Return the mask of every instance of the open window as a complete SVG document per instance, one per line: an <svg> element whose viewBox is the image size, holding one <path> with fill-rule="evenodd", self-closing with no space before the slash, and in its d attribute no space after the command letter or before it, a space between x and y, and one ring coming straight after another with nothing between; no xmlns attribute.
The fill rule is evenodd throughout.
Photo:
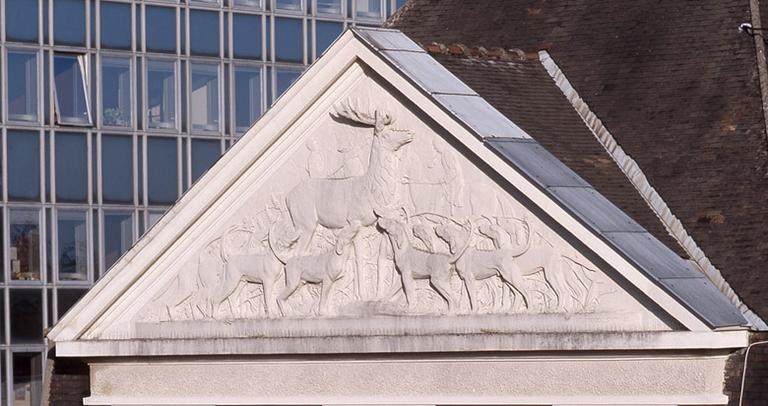
<svg viewBox="0 0 768 406"><path fill-rule="evenodd" d="M87 87L87 72L84 55L64 54L55 54L54 61L55 101L56 122L62 125L91 125L92 122Z"/></svg>

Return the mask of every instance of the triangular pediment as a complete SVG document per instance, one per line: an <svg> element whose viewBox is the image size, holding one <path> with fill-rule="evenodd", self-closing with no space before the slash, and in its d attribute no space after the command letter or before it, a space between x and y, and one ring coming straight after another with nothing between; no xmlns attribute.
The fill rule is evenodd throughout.
<svg viewBox="0 0 768 406"><path fill-rule="evenodd" d="M425 100L416 81L407 81L349 31L278 102L180 201L51 332L54 341L279 337L455 335L459 334L576 333L706 330L696 316L653 284L619 254L612 250L468 133L463 111L451 113ZM526 139L521 131L513 139Z"/></svg>

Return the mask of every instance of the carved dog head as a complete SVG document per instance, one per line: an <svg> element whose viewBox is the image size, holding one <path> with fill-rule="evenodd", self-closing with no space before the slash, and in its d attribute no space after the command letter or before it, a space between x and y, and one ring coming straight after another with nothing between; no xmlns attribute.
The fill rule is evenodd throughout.
<svg viewBox="0 0 768 406"><path fill-rule="evenodd" d="M401 249L405 242L405 237L403 227L398 221L388 218L380 217L377 223L378 227L382 229L392 240L395 244L397 249Z"/></svg>
<svg viewBox="0 0 768 406"><path fill-rule="evenodd" d="M450 222L446 222L436 227L435 230L436 235L447 243L448 243L451 254L455 254L461 243L462 235L466 233L464 229L459 226L455 224Z"/></svg>

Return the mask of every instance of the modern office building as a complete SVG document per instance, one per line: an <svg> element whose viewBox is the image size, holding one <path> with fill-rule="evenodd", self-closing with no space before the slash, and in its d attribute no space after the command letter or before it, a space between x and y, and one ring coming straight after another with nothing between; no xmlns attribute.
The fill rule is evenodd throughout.
<svg viewBox="0 0 768 406"><path fill-rule="evenodd" d="M54 323L164 212L219 157L348 25L380 25L404 0L3 0L0 7L2 54L2 236L0 288L0 359L3 405L22 405L39 403L39 383L43 368L43 330Z"/></svg>

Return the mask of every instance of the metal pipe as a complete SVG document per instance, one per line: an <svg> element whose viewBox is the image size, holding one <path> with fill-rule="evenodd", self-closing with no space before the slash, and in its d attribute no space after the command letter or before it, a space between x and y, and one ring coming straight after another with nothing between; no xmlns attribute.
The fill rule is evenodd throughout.
<svg viewBox="0 0 768 406"><path fill-rule="evenodd" d="M742 379L739 397L739 406L742 406L743 395L745 383L746 374L748 358L750 350L755 346L759 345L768 344L768 341L759 341L748 345L747 349L746 349L744 362L742 374Z"/></svg>

